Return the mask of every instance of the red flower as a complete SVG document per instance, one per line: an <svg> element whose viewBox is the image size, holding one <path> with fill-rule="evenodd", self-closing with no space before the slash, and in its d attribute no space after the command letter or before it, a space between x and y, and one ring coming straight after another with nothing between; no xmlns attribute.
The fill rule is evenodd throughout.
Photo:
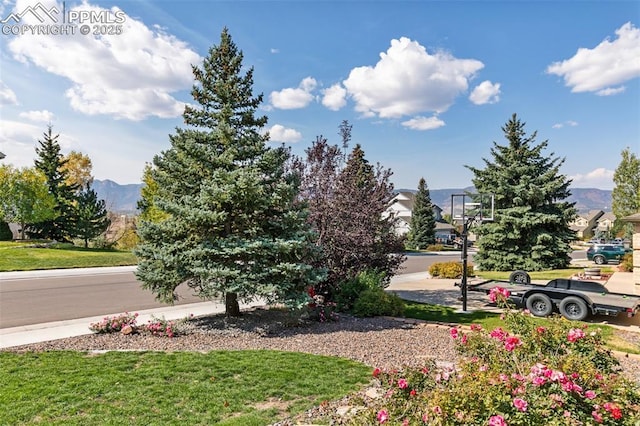
<svg viewBox="0 0 640 426"><path fill-rule="evenodd" d="M373 371L372 375L377 378L381 373L381 372L380 368L375 368Z"/></svg>

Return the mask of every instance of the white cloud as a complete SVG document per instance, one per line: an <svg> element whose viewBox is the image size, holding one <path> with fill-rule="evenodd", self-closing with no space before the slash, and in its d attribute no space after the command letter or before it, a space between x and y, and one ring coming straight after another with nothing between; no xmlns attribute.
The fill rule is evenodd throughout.
<svg viewBox="0 0 640 426"><path fill-rule="evenodd" d="M278 124L274 124L268 131L270 136L270 141L275 142L295 143L302 139L302 134L294 129L288 128Z"/></svg>
<svg viewBox="0 0 640 426"><path fill-rule="evenodd" d="M604 96L619 93L625 89L619 85L625 82L640 76L640 30L628 22L615 31L617 38L612 41L606 39L593 49L579 48L575 55L569 59L551 64L547 69L547 73L563 77L566 86L571 87L572 92L594 92Z"/></svg>
<svg viewBox="0 0 640 426"><path fill-rule="evenodd" d="M613 188L613 179L614 171L603 168L598 168L584 174L577 174L569 177L571 178L573 187L585 187L608 188Z"/></svg>
<svg viewBox="0 0 640 426"><path fill-rule="evenodd" d="M419 116L406 121L400 123L404 126L414 130L432 130L444 126L445 122L435 116L429 117L425 117Z"/></svg>
<svg viewBox="0 0 640 426"><path fill-rule="evenodd" d="M386 53L380 53L380 60L373 66L364 66L353 69L343 84L346 88L350 97L356 102L355 110L366 116L378 116L382 118L394 118L426 112L444 112L452 105L456 97L468 89L468 82L484 65L480 61L469 59L458 59L443 50L430 55L418 42L403 37L398 40L391 40L391 46Z"/></svg>
<svg viewBox="0 0 640 426"><path fill-rule="evenodd" d="M477 105L490 104L497 103L500 98L499 96L501 92L500 89L500 83L495 83L495 84L488 80L481 83L475 87L469 97L472 102Z"/></svg>
<svg viewBox="0 0 640 426"><path fill-rule="evenodd" d="M297 109L306 107L313 99L314 97L311 92L316 88L317 84L316 80L311 77L306 77L301 82L297 88L286 88L280 91L273 91L270 95L270 102L275 108L284 109Z"/></svg>
<svg viewBox="0 0 640 426"><path fill-rule="evenodd" d="M346 99L347 91L340 84L336 84L322 91L323 93L322 104L329 109L333 111L337 111L346 105Z"/></svg>
<svg viewBox="0 0 640 426"><path fill-rule="evenodd" d="M0 105L14 105L18 104L17 97L16 95L4 82L0 81Z"/></svg>
<svg viewBox="0 0 640 426"><path fill-rule="evenodd" d="M22 118L27 119L31 121L42 122L48 123L52 121L54 117L53 113L47 110L43 110L41 111L32 111L22 112L18 115Z"/></svg>
<svg viewBox="0 0 640 426"><path fill-rule="evenodd" d="M552 128L557 129L562 128L566 126L573 127L578 126L578 124L577 122L572 120L568 120L568 121L563 122L552 125Z"/></svg>
<svg viewBox="0 0 640 426"><path fill-rule="evenodd" d="M270 53L275 54L279 53L279 49L273 48L271 48L270 51Z"/></svg>
<svg viewBox="0 0 640 426"><path fill-rule="evenodd" d="M619 86L621 87L603 89L596 92L596 95L601 96L609 96L624 92L626 90L626 86Z"/></svg>
<svg viewBox="0 0 640 426"><path fill-rule="evenodd" d="M89 115L102 114L133 120L140 120L150 116L165 117L177 117L183 112L184 104L173 97L171 93L190 88L193 80L191 66L201 63L201 57L185 43L157 28L152 29L130 16L125 16L121 35L92 36L79 34L50 36L26 34L21 36L14 36L8 44L9 50L15 59L26 64L33 64L51 73L67 78L73 85L64 93L74 109ZM67 10L108 11L115 12L118 8L106 9L86 3L71 7L67 6ZM21 10L30 3L19 0L13 10ZM47 6L56 5L62 11L62 5L47 1ZM24 18L33 18L28 14Z"/></svg>

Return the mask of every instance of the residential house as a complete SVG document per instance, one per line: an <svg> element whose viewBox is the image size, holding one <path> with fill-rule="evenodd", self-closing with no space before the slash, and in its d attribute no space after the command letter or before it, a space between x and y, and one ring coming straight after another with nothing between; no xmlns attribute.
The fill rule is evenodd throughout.
<svg viewBox="0 0 640 426"><path fill-rule="evenodd" d="M596 222L596 231L595 229L596 236L601 235L608 239L613 238L613 236L609 234L613 228L614 222L616 219L615 215L611 212L605 212Z"/></svg>
<svg viewBox="0 0 640 426"><path fill-rule="evenodd" d="M395 230L398 235L406 235L410 229L411 217L415 199L415 191L398 191L387 209L386 214L392 214L398 219ZM455 235L455 228L451 225L443 221L442 216L442 210L438 205L433 205L434 213L436 224L435 232L436 236L436 240L447 241L451 239L451 235Z"/></svg>
<svg viewBox="0 0 640 426"><path fill-rule="evenodd" d="M598 219L604 215L604 212L600 210L591 210L590 212L578 214L577 218L570 224L570 228L575 231L578 238L583 239L594 237Z"/></svg>

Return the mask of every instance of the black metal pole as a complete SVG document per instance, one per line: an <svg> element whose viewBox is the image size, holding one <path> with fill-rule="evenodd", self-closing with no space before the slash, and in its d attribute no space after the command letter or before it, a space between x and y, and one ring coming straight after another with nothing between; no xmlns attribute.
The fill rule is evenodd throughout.
<svg viewBox="0 0 640 426"><path fill-rule="evenodd" d="M467 312L467 241L468 225L468 221L463 219L464 220L463 224L462 243L462 269L463 267L462 276L461 290L462 294L462 308L463 312Z"/></svg>

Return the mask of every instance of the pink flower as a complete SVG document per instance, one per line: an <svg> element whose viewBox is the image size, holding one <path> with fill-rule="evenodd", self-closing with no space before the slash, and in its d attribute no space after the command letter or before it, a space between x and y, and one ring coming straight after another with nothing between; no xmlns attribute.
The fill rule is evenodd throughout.
<svg viewBox="0 0 640 426"><path fill-rule="evenodd" d="M508 334L500 327L496 328L490 332L490 337L500 341L504 341Z"/></svg>
<svg viewBox="0 0 640 426"><path fill-rule="evenodd" d="M471 328L472 331L480 331L482 330L482 326L478 324L471 324L470 328Z"/></svg>
<svg viewBox="0 0 640 426"><path fill-rule="evenodd" d="M567 335L567 340L570 342L575 342L585 337L585 332L581 329L576 329L570 329Z"/></svg>
<svg viewBox="0 0 640 426"><path fill-rule="evenodd" d="M412 389L410 392L410 396L415 396L417 393L415 389Z"/></svg>
<svg viewBox="0 0 640 426"><path fill-rule="evenodd" d="M466 335L462 335L461 340L461 344L466 345L468 339Z"/></svg>
<svg viewBox="0 0 640 426"><path fill-rule="evenodd" d="M375 368L373 371L372 375L377 378L381 373L381 372L380 368Z"/></svg>
<svg viewBox="0 0 640 426"><path fill-rule="evenodd" d="M518 337L515 336L511 336L506 338L505 343L505 349L510 352L514 350L517 347L522 345L522 343Z"/></svg>
<svg viewBox="0 0 640 426"><path fill-rule="evenodd" d="M501 415L497 415L489 418L488 425L491 426L507 426L507 424L504 418L505 417L499 416Z"/></svg>
<svg viewBox="0 0 640 426"><path fill-rule="evenodd" d="M593 412L592 410L592 415L596 423L602 423L603 419L601 415L595 410Z"/></svg>
<svg viewBox="0 0 640 426"><path fill-rule="evenodd" d="M498 301L507 299L510 295L509 291L508 290L501 287L495 287L491 289L489 294L489 298L492 303L496 303Z"/></svg>
<svg viewBox="0 0 640 426"><path fill-rule="evenodd" d="M398 380L398 387L401 389L406 389L408 386L408 382L403 378L402 378Z"/></svg>
<svg viewBox="0 0 640 426"><path fill-rule="evenodd" d="M541 386L546 383L546 378L541 376L536 376L532 379L532 383L537 386Z"/></svg>
<svg viewBox="0 0 640 426"><path fill-rule="evenodd" d="M543 334L546 330L546 328L542 326L538 326L536 329L536 332L539 334Z"/></svg>
<svg viewBox="0 0 640 426"><path fill-rule="evenodd" d="M441 415L442 414L442 410L440 406L435 406L434 408L433 406L433 410L437 415Z"/></svg>
<svg viewBox="0 0 640 426"><path fill-rule="evenodd" d="M589 399L594 399L596 398L596 394L593 390L589 390L585 392L585 397Z"/></svg>
<svg viewBox="0 0 640 426"><path fill-rule="evenodd" d="M451 328L450 330L450 334L453 339L457 339L458 337L458 332L457 328Z"/></svg>
<svg viewBox="0 0 640 426"><path fill-rule="evenodd" d="M404 421L403 419L402 426L409 426L409 421L410 420L406 419Z"/></svg>
<svg viewBox="0 0 640 426"><path fill-rule="evenodd" d="M604 409L610 413L613 418L617 420L621 418L622 418L622 412L620 408L614 403L610 402L608 402L603 405Z"/></svg>
<svg viewBox="0 0 640 426"><path fill-rule="evenodd" d="M385 410L380 410L377 414L377 419L381 424L387 421L389 417L388 414L389 413Z"/></svg>
<svg viewBox="0 0 640 426"><path fill-rule="evenodd" d="M523 399L519 398L515 398L513 401L513 404L517 410L524 412L527 411L528 403Z"/></svg>

